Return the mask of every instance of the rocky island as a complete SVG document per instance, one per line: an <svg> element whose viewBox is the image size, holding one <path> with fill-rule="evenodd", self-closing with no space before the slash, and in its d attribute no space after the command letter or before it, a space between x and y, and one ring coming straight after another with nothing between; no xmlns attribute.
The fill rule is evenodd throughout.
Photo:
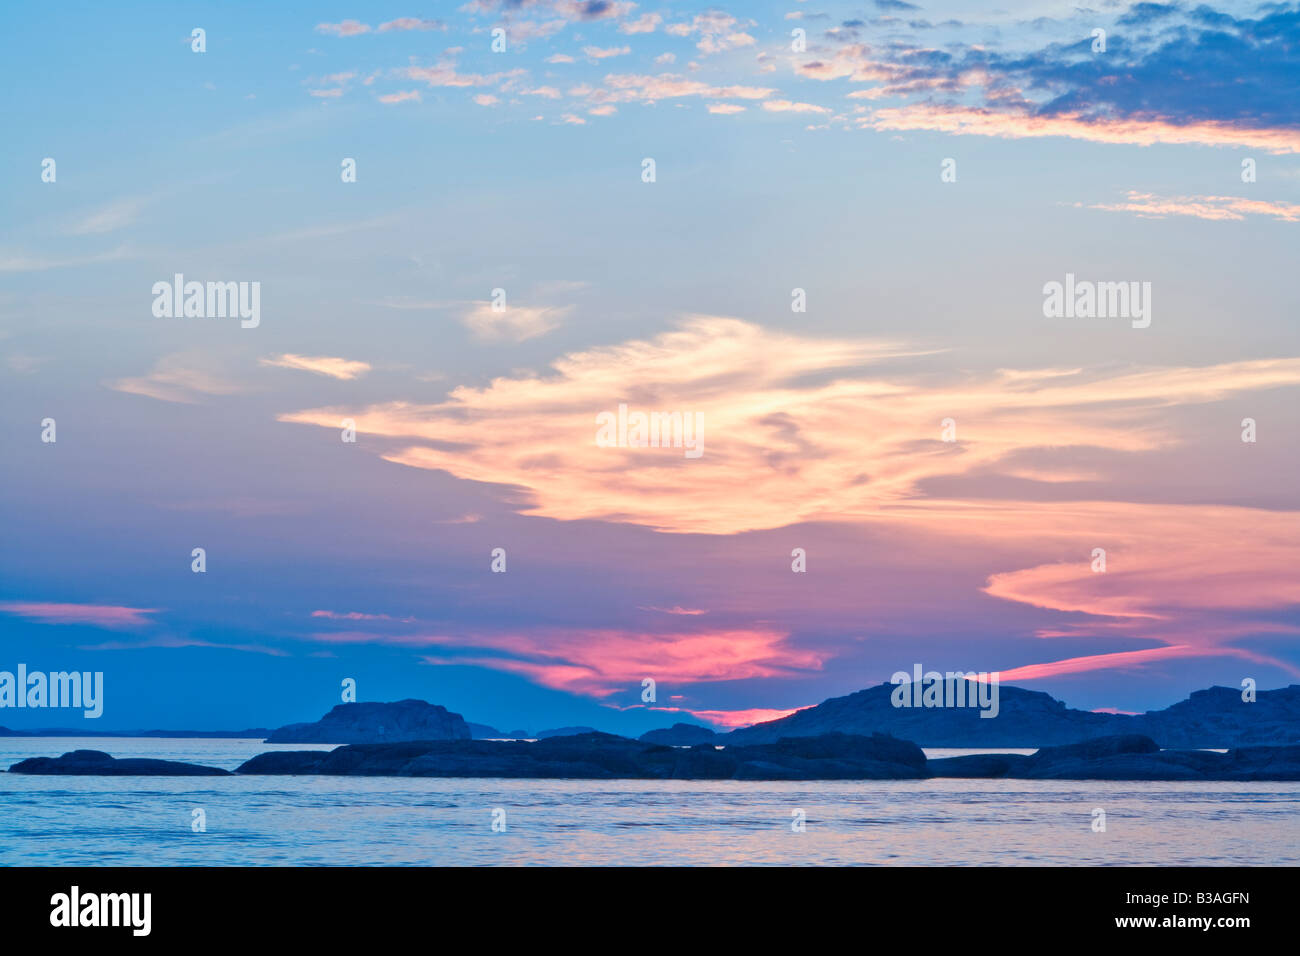
<svg viewBox="0 0 1300 956"><path fill-rule="evenodd" d="M273 731L266 739L266 743L328 743L343 744L381 741L386 742L448 740L469 740L473 736L469 725L460 714L452 713L442 706L415 699L406 699L395 702L355 702L336 705L323 717L315 722L290 724Z"/></svg>
<svg viewBox="0 0 1300 956"><path fill-rule="evenodd" d="M1215 781L1300 781L1300 746L1240 748L1226 753L1196 750L1161 750L1153 740L1141 735L1121 735L1042 749L1033 754L980 754L928 760L916 744L885 735L864 736L833 733L813 737L787 738L768 744L667 746L598 732L530 741L465 739L344 745L328 751L272 751L255 756L236 769L235 774L537 779L754 780L912 780L932 778ZM171 776L228 775L227 771L182 762L130 758L117 760L102 752L81 750L55 758L30 758L10 767L10 773L35 774Z"/></svg>
<svg viewBox="0 0 1300 956"><path fill-rule="evenodd" d="M23 760L9 768L10 773L42 775L144 776L229 776L230 772L222 769L175 761L145 758L115 758L104 752L92 750L78 750L65 753L57 758L40 757Z"/></svg>

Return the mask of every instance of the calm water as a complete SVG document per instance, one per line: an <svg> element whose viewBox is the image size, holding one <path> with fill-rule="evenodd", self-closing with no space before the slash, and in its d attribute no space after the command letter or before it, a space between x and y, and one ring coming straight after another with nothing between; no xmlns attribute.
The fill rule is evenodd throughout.
<svg viewBox="0 0 1300 956"><path fill-rule="evenodd" d="M1137 783L955 780L842 782L562 781L308 777L157 778L40 777L0 773L0 863L25 865L692 864L1077 864L1300 865L1300 783ZM255 740L70 739L0 738L0 768L30 756L53 756L80 747L114 754L185 760L232 769L252 755L272 749L314 749L307 745L272 746ZM1091 830L1093 807L1106 810L1106 833ZM506 810L506 832L491 830L493 808ZM207 832L191 831L194 808L205 810ZM806 812L805 832L790 829L795 808ZM935 750L931 756L970 752Z"/></svg>

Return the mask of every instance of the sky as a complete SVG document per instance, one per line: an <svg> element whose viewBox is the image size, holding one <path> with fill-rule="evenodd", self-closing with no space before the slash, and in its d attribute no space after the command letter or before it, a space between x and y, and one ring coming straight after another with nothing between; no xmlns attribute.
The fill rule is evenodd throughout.
<svg viewBox="0 0 1300 956"><path fill-rule="evenodd" d="M725 729L779 716L913 669L986 671L1084 709L1160 709L1208 685L1300 683L1300 445L1297 253L1300 249L1300 4L1012 3L977 13L968 2L752 3L718 6L567 0L382 5L354 2L15 8L0 39L5 150L0 151L0 670L104 672L104 712L93 728L234 729L316 719L356 680L358 700L422 698L501 729L588 725L627 734L686 720ZM258 283L258 317L161 315L155 284ZM700 422L698 452L601 440L598 421L621 407ZM1046 315L1050 283L1136 283L1144 315ZM0 726L81 726L77 710L3 710Z"/></svg>

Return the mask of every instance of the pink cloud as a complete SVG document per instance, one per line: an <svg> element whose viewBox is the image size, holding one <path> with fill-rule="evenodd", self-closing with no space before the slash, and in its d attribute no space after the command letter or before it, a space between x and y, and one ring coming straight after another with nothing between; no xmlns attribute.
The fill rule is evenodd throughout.
<svg viewBox="0 0 1300 956"><path fill-rule="evenodd" d="M317 633L310 639L333 644L378 644L407 647L438 647L452 650L475 649L492 653L427 656L422 659L432 665L475 665L522 675L546 687L594 697L605 697L638 684L648 676L665 685L790 676L822 668L824 654L790 646L786 632L760 629L728 629L687 633L659 633L605 629L555 630L543 629L524 633L399 635L369 632Z"/></svg>
<svg viewBox="0 0 1300 956"><path fill-rule="evenodd" d="M320 23L315 28L317 32L342 37L360 35L370 32L371 28L367 25L355 20L345 20L339 23Z"/></svg>
<svg viewBox="0 0 1300 956"><path fill-rule="evenodd" d="M1118 203L1076 203L1075 206L1108 211L1130 212L1145 218L1164 218L1170 216L1184 216L1216 221L1242 221L1251 216L1264 216L1287 222L1300 222L1300 204L1277 201L1250 199L1240 197L1200 196L1161 197L1153 194L1129 191L1126 201Z"/></svg>
<svg viewBox="0 0 1300 956"><path fill-rule="evenodd" d="M877 109L865 116L860 125L883 131L935 131L961 135L976 135L1014 139L1046 137L1062 137L1108 143L1146 146L1160 144L1242 146L1279 154L1300 153L1300 130L1285 128L1252 128L1221 121L1200 121L1178 125L1161 117L1139 118L1096 118L1081 113L1046 115L1033 114L1028 107L995 108L933 103L917 103L901 107Z"/></svg>
<svg viewBox="0 0 1300 956"><path fill-rule="evenodd" d="M0 603L0 613L6 613L42 623L55 624L87 625L112 629L141 627L153 622L145 616L158 613L158 609L154 609L109 605L39 602L8 601Z"/></svg>
<svg viewBox="0 0 1300 956"><path fill-rule="evenodd" d="M687 709L687 712L698 718L729 729L733 729L783 718L806 708L783 709L752 708L740 710L701 710Z"/></svg>
<svg viewBox="0 0 1300 956"><path fill-rule="evenodd" d="M417 90L412 90L408 91L400 91L388 94L380 95L377 100L386 105L393 105L408 101L415 102L422 102L421 93Z"/></svg>

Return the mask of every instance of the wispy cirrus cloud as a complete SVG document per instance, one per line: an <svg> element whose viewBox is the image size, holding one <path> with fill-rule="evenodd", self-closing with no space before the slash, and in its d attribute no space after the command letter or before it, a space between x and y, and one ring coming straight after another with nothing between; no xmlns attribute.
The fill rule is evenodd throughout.
<svg viewBox="0 0 1300 956"><path fill-rule="evenodd" d="M361 612L338 612L330 610L318 609L311 612L310 617L353 622L358 621L376 621L410 623L414 621L412 617L399 618L386 614L380 614Z"/></svg>
<svg viewBox="0 0 1300 956"><path fill-rule="evenodd" d="M1025 500L1024 485L1100 492L1112 478L1060 459L1060 449L1104 450L1117 458L1154 454L1180 441L1168 424L1170 409L1268 389L1300 386L1300 358L1246 360L1199 367L1018 369L966 375L936 390L914 361L890 371L899 359L922 357L903 344L851 338L828 339L777 332L733 319L697 316L656 338L572 353L554 362L550 374L498 378L485 388L458 387L440 404L391 403L360 408L327 408L282 415L280 420L334 428L341 417L353 417L364 432L409 444L381 446L385 460L506 488L520 512L560 520L599 520L677 533L729 535L819 521L874 526L974 550L998 546L1022 562L988 577L985 594L1053 614L1055 635L1152 641L1174 656L1244 656L1233 643L1249 635L1300 633L1267 618L1300 603L1300 586L1288 572L1300 559L1300 513L1195 503L1180 504L1080 499ZM624 402L643 410L702 414L704 455L688 461L677 448L597 447L595 416ZM531 651L491 665L570 689L608 688L614 671L570 652L559 663L537 658L543 646L516 637L480 645ZM981 481L991 474L1010 484L1000 498L939 496L935 482ZM1018 678L1130 665L1102 654L1089 663L1071 654L1059 670L1017 671ZM954 409L961 409L961 441L942 442L939 423ZM1111 564L1105 575L1090 572L1092 548L1105 547Z"/></svg>
<svg viewBox="0 0 1300 956"><path fill-rule="evenodd" d="M157 361L151 371L144 376L124 378L105 383L110 389L172 403L193 404L200 402L204 396L234 395L246 391L245 386L208 367L209 359L200 353L188 352L165 356Z"/></svg>
<svg viewBox="0 0 1300 956"><path fill-rule="evenodd" d="M158 614L159 609L112 605L19 601L2 601L0 605L0 612L45 624L76 625L86 625L110 629L125 629L142 627L154 623L148 615Z"/></svg>
<svg viewBox="0 0 1300 956"><path fill-rule="evenodd" d="M572 306L526 306L512 305L500 311L496 310L491 302L479 302L461 316L462 323L479 338L488 341L504 341L520 342L535 338L555 329L572 310Z"/></svg>
<svg viewBox="0 0 1300 956"><path fill-rule="evenodd" d="M342 380L354 380L372 369L368 362L325 356L306 356L286 353L275 357L259 359L259 364L263 366L307 371L315 374Z"/></svg>
<svg viewBox="0 0 1300 956"><path fill-rule="evenodd" d="M314 30L320 33L340 37L360 36L374 32L379 33L414 31L444 31L449 28L443 20L412 17L401 17L380 24L374 29L369 25L351 18L337 23L319 23Z"/></svg>
<svg viewBox="0 0 1300 956"><path fill-rule="evenodd" d="M324 408L282 415L281 420L335 428L340 417L353 417L364 432L416 442L384 453L389 461L527 491L525 512L565 520L593 519L638 524L664 531L730 534L828 518L851 520L916 495L927 481L1005 468L1023 472L1023 455L1036 449L1076 446L1130 453L1154 450L1175 439L1157 425L1161 408L1214 401L1237 392L1300 385L1300 357L1236 362L1212 366L1097 371L1048 369L1004 371L966 378L940 391L927 386L923 377L887 371L890 361L918 353L904 344L852 338L822 339L770 330L725 317L694 317L658 337L569 354L554 362L550 375L496 379L488 388L457 388L440 404L393 403L357 409ZM679 448L598 448L595 415L629 400L653 410L693 412L703 416L705 454L685 461ZM957 407L969 421L960 443L941 442L938 423ZM1036 468L1038 481L1054 478L1051 465ZM854 423L869 417L874 428L865 436ZM424 444L420 440L451 443L455 450ZM507 316L484 309L485 322Z"/></svg>
<svg viewBox="0 0 1300 956"><path fill-rule="evenodd" d="M1075 203L1075 207L1117 212L1128 212L1144 218L1165 218L1171 216L1182 216L1215 221L1241 221L1253 216L1266 217L1285 222L1300 222L1300 204L1281 201L1251 199L1240 197L1210 196L1162 196L1136 191L1128 191L1125 201L1112 203Z"/></svg>
<svg viewBox="0 0 1300 956"><path fill-rule="evenodd" d="M881 131L929 131L1014 139L1060 137L1114 144L1146 146L1161 144L1252 147L1273 153L1300 153L1300 129L1244 127L1233 122L1212 120L1176 123L1160 117L1097 117L1079 113L1041 114L1027 107L998 109L985 107L926 103L871 111L859 121L859 125Z"/></svg>
<svg viewBox="0 0 1300 956"><path fill-rule="evenodd" d="M339 37L345 37L361 35L371 32L371 26L349 18L338 23L321 22L315 28L316 32Z"/></svg>
<svg viewBox="0 0 1300 956"><path fill-rule="evenodd" d="M68 227L67 232L71 235L100 235L119 230L134 223L149 201L148 197L127 197L103 205L77 220Z"/></svg>
<svg viewBox="0 0 1300 956"><path fill-rule="evenodd" d="M561 632L538 630L517 634L477 634L440 638L432 641L458 650L450 656L425 656L428 664L473 664L528 677L545 687L601 698L640 684L645 675L654 674L657 681L677 686L706 682L789 676L822 668L823 654L792 646L783 632L753 629L734 629L691 633L649 633L612 630ZM472 654L472 648L489 649L500 653L486 656Z"/></svg>
<svg viewBox="0 0 1300 956"><path fill-rule="evenodd" d="M830 113L829 108L809 103L792 101L781 99L764 100L761 105L764 110L771 112L817 113L821 114Z"/></svg>
<svg viewBox="0 0 1300 956"><path fill-rule="evenodd" d="M733 729L784 718L805 708L784 709L758 708L731 710L714 710L681 708L686 712L698 718L727 729Z"/></svg>

